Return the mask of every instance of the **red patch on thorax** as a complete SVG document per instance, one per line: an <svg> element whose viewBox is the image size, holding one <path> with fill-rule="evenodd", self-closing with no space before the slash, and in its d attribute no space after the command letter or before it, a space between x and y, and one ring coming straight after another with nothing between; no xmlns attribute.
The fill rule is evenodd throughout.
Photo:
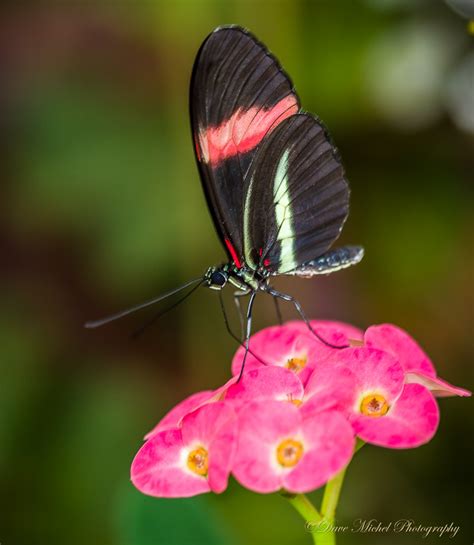
<svg viewBox="0 0 474 545"><path fill-rule="evenodd" d="M297 113L299 108L296 97L292 95L288 95L270 109L265 109L257 107L253 107L246 111L239 109L227 120L217 127L212 127L200 131L199 138L202 160L208 164L215 165L227 158L250 151L258 145L267 133L273 129L286 118Z"/></svg>

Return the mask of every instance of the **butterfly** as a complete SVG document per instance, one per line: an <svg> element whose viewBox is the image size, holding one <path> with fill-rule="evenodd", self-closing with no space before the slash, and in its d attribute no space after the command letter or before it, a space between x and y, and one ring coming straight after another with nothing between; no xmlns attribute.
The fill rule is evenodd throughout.
<svg viewBox="0 0 474 545"><path fill-rule="evenodd" d="M268 49L244 28L232 25L217 28L206 38L198 52L192 72L190 91L190 115L195 155L206 200L219 238L227 255L227 261L221 265L209 267L203 275L163 295L105 319L87 323L86 327L95 327L155 303L194 284L193 290L202 285L220 292L228 283L235 288L234 297L240 312L239 297L248 296L246 323L243 343L248 351L254 301L257 293L266 293L277 299L291 302L314 334L320 338L312 328L299 302L290 295L278 291L269 283L274 276L287 275L305 278L331 273L358 263L365 253L361 246L348 246L329 250L341 231L349 210L349 188L341 161L324 125L318 118L302 110L291 80Z"/></svg>

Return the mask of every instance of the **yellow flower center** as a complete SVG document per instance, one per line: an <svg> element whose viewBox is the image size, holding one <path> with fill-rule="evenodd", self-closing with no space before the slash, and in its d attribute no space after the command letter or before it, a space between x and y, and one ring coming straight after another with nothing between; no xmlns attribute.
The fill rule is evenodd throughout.
<svg viewBox="0 0 474 545"><path fill-rule="evenodd" d="M187 460L187 465L190 470L197 474L201 476L207 476L208 470L208 453L206 449L202 447L198 447L189 453Z"/></svg>
<svg viewBox="0 0 474 545"><path fill-rule="evenodd" d="M361 402L360 409L361 413L368 416L374 417L378 417L382 416L386 414L389 408L389 406L386 400L382 395L378 394L371 394L364 397Z"/></svg>
<svg viewBox="0 0 474 545"><path fill-rule="evenodd" d="M302 370L305 366L307 362L307 358L305 357L294 357L287 360L286 365L287 368L296 373L297 373Z"/></svg>
<svg viewBox="0 0 474 545"><path fill-rule="evenodd" d="M301 458L303 454L304 450L302 443L293 439L286 439L279 444L277 448L277 459L279 464L284 467L292 467L296 465Z"/></svg>

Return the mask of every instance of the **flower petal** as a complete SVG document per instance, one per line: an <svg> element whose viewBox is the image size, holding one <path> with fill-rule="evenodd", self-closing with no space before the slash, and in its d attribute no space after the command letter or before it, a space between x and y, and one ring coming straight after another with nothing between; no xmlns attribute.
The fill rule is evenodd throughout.
<svg viewBox="0 0 474 545"><path fill-rule="evenodd" d="M274 401L250 403L239 412L239 440L232 472L238 482L250 490L261 493L270 493L278 490L282 487L281 476L284 468L279 467L275 457L276 446L282 439L294 436L299 430L302 419L296 406L285 402Z"/></svg>
<svg viewBox="0 0 474 545"><path fill-rule="evenodd" d="M364 338L366 346L376 348L388 352L396 357L406 372L411 371L419 371L426 375L435 377L436 373L435 369L431 361L415 340L406 332L397 326L390 324L382 324L369 327L366 331Z"/></svg>
<svg viewBox="0 0 474 545"><path fill-rule="evenodd" d="M168 412L152 430L145 436L145 440L149 439L154 435L163 430L178 427L181 423L182 418L187 414L200 406L204 402L208 400L212 397L214 392L211 389L210 390L198 392L186 398Z"/></svg>
<svg viewBox="0 0 474 545"><path fill-rule="evenodd" d="M301 329L284 325L282 326L273 326L262 330L251 337L249 346L252 351L261 361L249 353L246 360L245 371L268 365L293 368L304 384L317 363L334 350L325 345L312 335L301 334ZM233 358L232 367L232 373L237 376L240 372L245 352L245 347L240 347Z"/></svg>
<svg viewBox="0 0 474 545"><path fill-rule="evenodd" d="M406 384L401 395L386 415L376 418L363 415L354 416L352 424L357 435L366 442L389 448L413 448L428 442L435 434L439 421L439 411L438 406L433 396L425 387L418 384Z"/></svg>
<svg viewBox="0 0 474 545"><path fill-rule="evenodd" d="M237 421L235 412L229 403L218 401L213 403L206 404L183 418L182 427L183 442L187 445L204 446L209 454L208 482L212 492L219 493L226 489L235 451L237 439Z"/></svg>
<svg viewBox="0 0 474 545"><path fill-rule="evenodd" d="M305 493L320 487L346 466L352 457L355 443L354 433L351 425L343 415L336 411L328 411L319 414L315 417L303 419L302 429L305 452L301 460L292 470L285 473L282 479L284 488L290 492L297 493Z"/></svg>
<svg viewBox="0 0 474 545"><path fill-rule="evenodd" d="M378 393L383 395L390 405L401 394L404 382L404 372L402 367L394 357L387 353L373 348L362 347L340 350L334 353L331 360L340 364L345 364L352 371L356 378L358 384L357 388L360 395L367 393Z"/></svg>
<svg viewBox="0 0 474 545"><path fill-rule="evenodd" d="M210 491L210 487L206 478L186 470L183 464L183 458L184 446L180 429L170 429L159 432L142 446L133 460L131 468L131 480L136 488L145 494L157 497L188 497Z"/></svg>
<svg viewBox="0 0 474 545"><path fill-rule="evenodd" d="M288 369L274 366L262 367L244 373L239 382L236 383L229 387L225 399L232 402L236 409L251 401L268 400L272 399L281 401L302 400L303 396L303 386L300 380L296 374Z"/></svg>
<svg viewBox="0 0 474 545"><path fill-rule="evenodd" d="M469 397L473 394L468 390L455 386L437 377L432 377L419 372L411 372L406 374L405 379L406 383L414 383L423 385L433 393L437 397L445 397L454 396Z"/></svg>
<svg viewBox="0 0 474 545"><path fill-rule="evenodd" d="M217 402L205 406L198 410L198 416L193 413L185 417L183 421L183 437L187 438L196 437L195 431L200 428L203 436L207 433L209 453L209 467L208 478L210 489L218 495L226 489L237 445L237 420L235 412L229 403Z"/></svg>
<svg viewBox="0 0 474 545"><path fill-rule="evenodd" d="M319 412L334 408L346 411L354 405L357 393L357 387L358 383L354 374L348 366L344 364L331 361L319 363L309 379L305 387L304 402L301 407L301 410L306 417L315 412Z"/></svg>
<svg viewBox="0 0 474 545"><path fill-rule="evenodd" d="M320 320L310 320L311 327L325 340L335 345L343 345L350 344L350 341L363 341L364 337L364 333L362 329L356 327L350 324L338 321ZM285 323L285 326L299 329L303 333L307 334L314 337L313 335L304 321L290 321Z"/></svg>
<svg viewBox="0 0 474 545"><path fill-rule="evenodd" d="M223 433L227 433L228 428L232 429L236 423L236 416L234 411L230 404L222 401L215 401L217 402L207 404L188 414L183 418L182 425L182 435L184 444L201 443L205 446L210 446L215 439Z"/></svg>

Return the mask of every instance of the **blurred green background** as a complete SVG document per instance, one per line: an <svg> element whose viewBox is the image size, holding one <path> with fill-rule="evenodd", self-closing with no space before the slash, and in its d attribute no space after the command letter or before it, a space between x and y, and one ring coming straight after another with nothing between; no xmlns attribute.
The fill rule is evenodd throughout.
<svg viewBox="0 0 474 545"><path fill-rule="evenodd" d="M1 300L0 313L0 542L4 545L267 545L302 545L311 541L295 511L278 495L256 495L232 482L224 495L172 501L144 497L129 483L129 465L144 436L170 407L192 392L219 386L228 378L235 344L226 333L216 294L203 289L133 342L128 335L150 317L146 312L95 331L82 329L83 323L155 295L198 275L224 258L206 208L193 156L188 117L188 86L193 60L201 41L216 26L232 22L248 27L276 54L293 79L305 109L317 113L327 124L344 160L352 190L351 214L340 241L365 245L366 257L360 265L332 276L309 281L277 279L276 286L299 297L312 317L346 320L362 327L381 322L394 322L410 331L429 352L442 378L472 389L472 360L474 53L465 21L442 2L431 0L248 1L26 2L17 3L3 4L0 21ZM409 518L428 526L454 522L462 527L454 543L472 543L472 403L469 399L440 400L442 416L439 432L430 444L415 451L391 451L365 446L350 468L337 515L342 524L362 517L388 521ZM394 545L446 542L446 538L391 534L343 535L337 543ZM276 322L273 305L263 297L257 301L256 329Z"/></svg>

